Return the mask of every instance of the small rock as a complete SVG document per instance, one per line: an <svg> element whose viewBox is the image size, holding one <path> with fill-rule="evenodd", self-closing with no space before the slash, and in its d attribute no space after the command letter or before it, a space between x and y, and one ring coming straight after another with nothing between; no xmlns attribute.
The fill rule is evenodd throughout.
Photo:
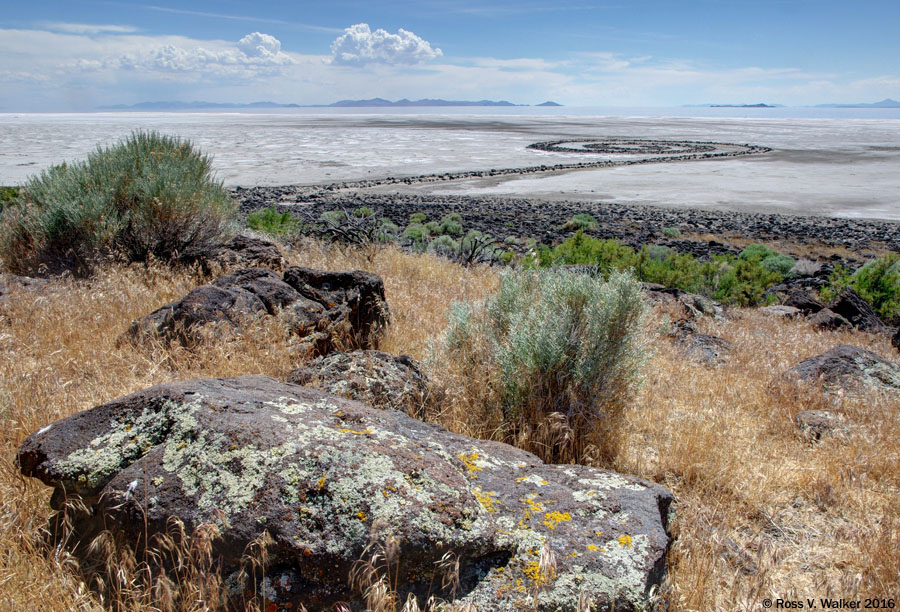
<svg viewBox="0 0 900 612"><path fill-rule="evenodd" d="M669 335L683 348L686 354L702 364L711 366L723 363L733 347L731 343L721 338L696 332L696 324L689 319L681 319L673 323L673 330Z"/></svg>
<svg viewBox="0 0 900 612"><path fill-rule="evenodd" d="M852 328L852 324L842 316L833 312L827 308L823 308L808 319L811 324L816 328L826 330L847 329Z"/></svg>
<svg viewBox="0 0 900 612"><path fill-rule="evenodd" d="M794 290L784 302L785 306L793 307L798 309L805 315L811 315L816 313L825 308L824 304L810 295L807 291L801 290Z"/></svg>
<svg viewBox="0 0 900 612"><path fill-rule="evenodd" d="M824 436L832 434L835 430L842 429L843 419L841 415L831 412L820 410L806 410L797 413L794 419L795 424L801 431L804 437L809 440L814 441L820 440Z"/></svg>
<svg viewBox="0 0 900 612"><path fill-rule="evenodd" d="M797 318L803 313L799 308L783 305L774 305L760 308L759 311L764 314L775 317L786 318Z"/></svg>

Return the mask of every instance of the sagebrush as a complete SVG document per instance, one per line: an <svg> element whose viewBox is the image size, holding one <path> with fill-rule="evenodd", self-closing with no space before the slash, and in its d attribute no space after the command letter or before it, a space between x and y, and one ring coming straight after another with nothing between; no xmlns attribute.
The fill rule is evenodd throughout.
<svg viewBox="0 0 900 612"><path fill-rule="evenodd" d="M188 141L154 132L135 132L112 147L99 147L83 161L56 165L29 179L23 187L16 203L5 210L0 235L0 258L5 269L17 273L33 273L43 268L51 272L69 271L78 274L90 273L98 259L120 257L127 261L145 261L149 259L189 261L200 257L227 238L236 229L237 205L213 174L211 158L202 154Z"/></svg>
<svg viewBox="0 0 900 612"><path fill-rule="evenodd" d="M483 303L454 302L445 341L449 358L462 361L472 372L493 373L508 439L551 462L598 461L614 456L616 449L616 432L635 388L639 369L646 356L641 345L640 325L645 311L640 285L630 273L614 272L604 281L589 275L562 270L508 272L502 276L498 292Z"/></svg>

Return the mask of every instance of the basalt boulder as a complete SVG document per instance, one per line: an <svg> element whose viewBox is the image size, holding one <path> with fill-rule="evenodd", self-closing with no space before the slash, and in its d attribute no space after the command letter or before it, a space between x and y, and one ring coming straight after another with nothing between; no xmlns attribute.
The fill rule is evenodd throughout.
<svg viewBox="0 0 900 612"><path fill-rule="evenodd" d="M21 472L55 488L52 504L59 510L64 499L81 496L84 508L65 507L74 530L66 545L88 565L98 550L87 545L100 529L110 529L116 538L139 548L165 530L170 517L180 518L189 533L211 522L222 531L211 552L237 594L265 586L267 600L280 609L326 610L342 600L355 609L362 604L349 579L354 562L365 555L368 543L393 541L392 582L402 599L413 593L423 606L428 595L447 597L435 568L448 552L459 562L458 598L482 610L509 611L522 609L576 611L580 597L587 597L593 609L645 610L664 582L669 539L666 529L671 494L660 486L638 478L580 465L546 465L533 455L504 444L467 438L390 410L378 410L313 389L256 376L229 379L203 379L156 386L43 427L26 439L17 453ZM256 581L239 578L240 558L247 546L266 532L272 539L265 576ZM556 576L541 574L539 559L543 549L556 555Z"/></svg>
<svg viewBox="0 0 900 612"><path fill-rule="evenodd" d="M789 371L789 375L811 384L821 383L826 389L841 388L847 390L867 389L894 392L900 392L900 366L871 351L855 346L841 344L822 354L804 360Z"/></svg>
<svg viewBox="0 0 900 612"><path fill-rule="evenodd" d="M891 328L885 324L867 302L856 292L852 289L846 289L827 307L832 311L848 320L853 326L860 330L876 333L891 334Z"/></svg>
<svg viewBox="0 0 900 612"><path fill-rule="evenodd" d="M384 297L383 281L376 275L362 271L319 271L302 268L290 268L282 275L266 268L251 268L236 271L195 289L182 299L164 306L133 322L125 336L134 342L153 338L189 345L206 336L238 332L249 322L268 316L277 316L290 332L301 338L310 353L322 355L339 346L370 348L377 346L378 332L386 325L389 316Z"/></svg>
<svg viewBox="0 0 900 612"><path fill-rule="evenodd" d="M689 319L679 319L672 324L672 330L669 334L682 349L687 356L701 364L709 366L719 365L724 362L733 349L733 345L725 339L698 332L695 323Z"/></svg>
<svg viewBox="0 0 900 612"><path fill-rule="evenodd" d="M424 413L425 403L429 393L428 382L418 362L406 355L396 355L374 350L356 350L358 351L333 353L310 361L301 368L294 370L287 375L288 382L317 388L339 396L360 401L375 408L400 410L421 417Z"/></svg>
<svg viewBox="0 0 900 612"><path fill-rule="evenodd" d="M208 273L218 270L229 270L256 267L269 268L279 270L283 269L285 265L285 260L278 245L264 238L242 234L238 234L233 239L217 248L203 263L205 269Z"/></svg>

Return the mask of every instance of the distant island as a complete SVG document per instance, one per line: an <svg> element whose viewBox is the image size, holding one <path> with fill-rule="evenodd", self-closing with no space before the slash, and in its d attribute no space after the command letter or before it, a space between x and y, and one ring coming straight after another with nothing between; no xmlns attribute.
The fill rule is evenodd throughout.
<svg viewBox="0 0 900 612"><path fill-rule="evenodd" d="M889 98L887 98L881 101L873 103L834 104L836 103L828 104L824 104L816 105L817 108L900 108L900 102Z"/></svg>
<svg viewBox="0 0 900 612"><path fill-rule="evenodd" d="M158 111L181 110L224 110L247 109L304 108L352 108L417 107L513 107L530 105L516 104L504 100L498 101L487 100L473 101L465 101L434 99L409 100L404 98L396 101L392 101L380 98L357 100L343 100L329 104L313 105L283 104L267 101L254 102L246 104L234 103L218 103L202 101L185 102L173 101L142 102L131 105L122 104L97 107L102 111ZM561 107L562 105L552 101L547 101L535 106L550 107Z"/></svg>

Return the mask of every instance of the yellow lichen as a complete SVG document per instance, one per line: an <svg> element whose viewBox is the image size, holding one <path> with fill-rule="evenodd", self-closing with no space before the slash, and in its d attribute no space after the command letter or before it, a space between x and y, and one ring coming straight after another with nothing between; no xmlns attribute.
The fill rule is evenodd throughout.
<svg viewBox="0 0 900 612"><path fill-rule="evenodd" d="M368 519L367 514L361 511L356 513L356 516L360 521L364 522Z"/></svg>
<svg viewBox="0 0 900 612"><path fill-rule="evenodd" d="M587 547L588 550L592 552L597 552L600 550L597 546L592 544L588 544Z"/></svg>
<svg viewBox="0 0 900 612"><path fill-rule="evenodd" d="M482 471L482 468L475 463L480 460L480 456L477 451L471 451L473 452L459 454L458 457L465 465L470 478L475 478L477 472Z"/></svg>
<svg viewBox="0 0 900 612"><path fill-rule="evenodd" d="M628 548L632 546L633 538L629 535L623 535L618 537L618 541L623 548Z"/></svg>
<svg viewBox="0 0 900 612"><path fill-rule="evenodd" d="M545 514L543 524L553 531L560 522L567 522L572 520L570 513L566 512L562 513L558 511L553 511Z"/></svg>
<svg viewBox="0 0 900 612"><path fill-rule="evenodd" d="M482 491L481 487L474 487L473 493L479 502L489 513L493 513L498 505L502 505L494 497L498 493L494 492L486 492Z"/></svg>
<svg viewBox="0 0 900 612"><path fill-rule="evenodd" d="M327 471L320 479L317 484L317 490L320 491L323 489L325 481L327 476Z"/></svg>
<svg viewBox="0 0 900 612"><path fill-rule="evenodd" d="M519 522L519 527L522 529L529 529L527 522L531 517L540 512L543 512L545 508L543 504L535 501L536 493L533 493L521 499L521 503L525 506L526 510L522 518Z"/></svg>
<svg viewBox="0 0 900 612"><path fill-rule="evenodd" d="M357 430L346 428L339 428L340 433L359 435L363 435L372 433L371 429Z"/></svg>

